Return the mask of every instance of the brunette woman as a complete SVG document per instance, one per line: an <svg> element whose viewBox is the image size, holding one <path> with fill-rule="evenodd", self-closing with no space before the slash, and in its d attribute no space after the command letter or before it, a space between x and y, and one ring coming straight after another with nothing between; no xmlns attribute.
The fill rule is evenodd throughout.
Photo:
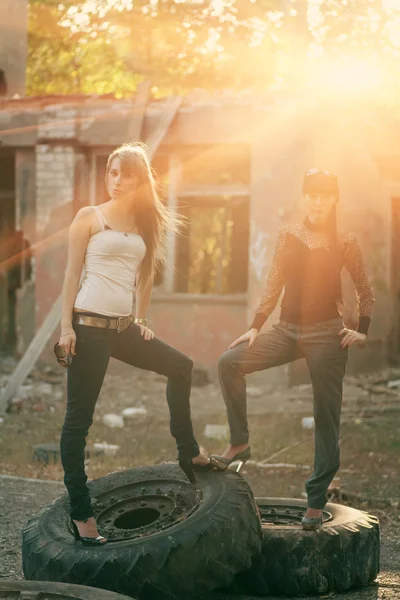
<svg viewBox="0 0 400 600"><path fill-rule="evenodd" d="M109 155L106 172L106 184L110 200L100 206L87 206L78 212L70 228L68 260L63 289L61 332L58 350L66 354L61 362L68 366L67 407L61 439L61 454L64 471L64 481L70 497L70 513L76 538L87 544L102 544L108 540L99 535L93 515L84 466L85 441L92 422L94 410L110 358L115 358L133 366L163 374L168 378L166 393L170 412L170 429L177 442L179 464L191 482L195 481L194 468L208 468L209 460L201 454L192 429L189 402L193 361L156 338L147 324L146 318L152 290L156 259L163 256L163 244L166 232L176 227L176 222L157 196L155 184L145 149L141 144L125 144Z"/></svg>
<svg viewBox="0 0 400 600"><path fill-rule="evenodd" d="M336 207L339 197L337 176L331 171L312 169L305 173L303 188L307 216L303 222L283 227L279 233L271 269L255 316L249 330L232 343L219 360L219 374L230 427L230 445L222 456L210 455L211 463L219 469L226 469L232 461L240 461L239 468L250 456L249 435L247 421L245 375L287 363L302 357L307 361L313 387L315 430L315 455L314 470L306 485L308 507L302 522L304 529L317 529L321 524L327 489L339 467L339 433L343 383L349 347L365 341L370 323L374 298L358 243L354 235L336 231ZM359 307L359 323L356 331L345 329L340 312L342 296L340 274L343 267L348 270L355 284ZM284 287L284 292L279 323L268 333L260 335L261 328L275 307Z"/></svg>

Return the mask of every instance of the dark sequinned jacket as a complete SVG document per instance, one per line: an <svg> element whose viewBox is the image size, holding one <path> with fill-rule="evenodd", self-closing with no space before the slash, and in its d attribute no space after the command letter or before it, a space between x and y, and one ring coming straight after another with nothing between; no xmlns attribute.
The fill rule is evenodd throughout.
<svg viewBox="0 0 400 600"><path fill-rule="evenodd" d="M340 294L340 273L343 267L347 269L355 285L359 312L359 320L358 331L367 334L371 319L374 300L373 292L364 263L360 247L354 235L338 231L336 250L330 248L328 235L325 229L314 225L306 219L303 223L283 227L279 232L271 268L253 321L250 327L260 329L274 309L284 288L285 291L281 306L281 320L296 324L309 325L329 320L339 316L342 306Z"/></svg>

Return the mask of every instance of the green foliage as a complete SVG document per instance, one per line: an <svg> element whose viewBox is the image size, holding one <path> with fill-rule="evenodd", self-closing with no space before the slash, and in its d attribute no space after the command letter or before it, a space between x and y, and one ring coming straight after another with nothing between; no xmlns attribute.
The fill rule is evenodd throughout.
<svg viewBox="0 0 400 600"><path fill-rule="evenodd" d="M66 0L61 4L56 0L30 0L29 49L27 81L28 94L63 94L70 93L131 95L140 81L150 78L158 94L181 93L199 87L211 90L224 88L265 90L278 81L296 85L302 78L309 46L319 47L325 57L350 55L371 60L384 57L386 68L394 69L400 50L400 16L383 8L381 0L324 0L319 4L311 4L314 21L303 0Z"/></svg>
<svg viewBox="0 0 400 600"><path fill-rule="evenodd" d="M28 94L75 93L114 93L118 95L131 94L140 80L149 79L159 88L160 93L186 90L197 87L209 88L258 86L265 89L272 79L275 47L265 25L267 12L274 0L264 0L254 3L249 0L233 0L216 12L206 2L189 0L185 2L161 0L157 3L140 0L130 7L128 2L114 1L94 0L89 3L66 2L59 4L53 0L31 0L29 27Z"/></svg>

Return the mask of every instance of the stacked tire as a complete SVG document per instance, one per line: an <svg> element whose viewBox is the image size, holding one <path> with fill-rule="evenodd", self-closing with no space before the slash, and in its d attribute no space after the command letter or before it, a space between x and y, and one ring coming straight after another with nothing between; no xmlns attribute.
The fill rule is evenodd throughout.
<svg viewBox="0 0 400 600"><path fill-rule="evenodd" d="M142 600L193 600L199 597L206 598L211 590L222 590L263 596L325 593L334 590L343 591L371 583L379 571L379 524L376 518L361 511L334 504L326 504L323 527L314 532L303 531L300 524L306 504L301 500L266 498L255 499L246 481L233 471L196 473L197 485L190 485L176 464L165 464L112 473L89 484L99 530L109 539L105 546L87 547L74 539L68 512L68 500L66 495L45 506L38 515L31 519L23 533L23 567L26 580L49 581L95 587Z"/></svg>
<svg viewBox="0 0 400 600"><path fill-rule="evenodd" d="M73 538L68 511L68 500L66 495L45 506L38 515L31 519L23 533L23 567L25 578L29 580L55 581L97 587L145 600L174 600L178 598L192 599L216 588L229 586L237 573L250 569L253 559L261 553L262 528L255 500L246 481L234 472L221 473L213 471L197 474L197 482L195 486L188 483L177 464L165 464L113 473L90 483L90 490L99 530L109 539L104 546L88 547Z"/></svg>
<svg viewBox="0 0 400 600"><path fill-rule="evenodd" d="M256 557L249 571L238 575L231 589L236 592L249 593L262 596L284 596L291 597L303 595L325 594L332 591L344 592L351 589L365 586L374 581L379 572L380 562L380 537L379 522L377 518L365 512L337 504L329 503L324 507L323 524L317 531L304 531L299 525L306 508L306 501L296 499L256 498L263 526L263 541L261 554Z"/></svg>
<svg viewBox="0 0 400 600"><path fill-rule="evenodd" d="M51 582L11 580L0 581L0 599L9 600L132 600L132 598L104 590L100 590L96 588L83 586Z"/></svg>

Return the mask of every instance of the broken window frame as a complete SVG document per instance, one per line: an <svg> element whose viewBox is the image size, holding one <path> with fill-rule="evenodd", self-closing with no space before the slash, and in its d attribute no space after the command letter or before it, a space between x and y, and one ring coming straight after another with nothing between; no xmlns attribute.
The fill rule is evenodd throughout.
<svg viewBox="0 0 400 600"><path fill-rule="evenodd" d="M224 227L220 234L216 249L220 252L216 262L216 270L213 283L208 284L215 289L211 291L188 291L189 283L184 284L191 267L190 260L185 261L180 255L181 247L184 242L186 231L178 238L175 244L173 292L208 296L227 296L246 293L248 286L248 262L250 194L247 188L237 186L230 189L212 186L204 189L180 189L177 198L177 210L186 218L192 208L223 208L226 212ZM238 216L238 210L242 212L245 222L239 221ZM229 236L228 225L230 220L232 229ZM189 247L190 241L190 224L187 246ZM230 259L228 265L224 264L229 255ZM242 226L242 232L237 229Z"/></svg>
<svg viewBox="0 0 400 600"><path fill-rule="evenodd" d="M234 201L238 201L250 209L250 185L235 183L227 185L217 183L210 185L182 185L182 161L185 155L185 150L175 151L161 147L156 157L163 158L168 156L169 166L166 184L163 188L169 209L173 212L179 212L179 203L184 198L197 206L208 206L211 200L215 203L218 198L221 206L226 205L228 197ZM245 258L246 264L246 289L224 293L219 292L202 294L189 292L177 292L175 282L177 241L179 234L173 231L168 233L166 243L166 260L155 284L158 294L186 296L188 300L192 297L209 299L213 297L226 299L231 298L245 298L247 293L248 269L248 247L247 245ZM106 160L112 149L105 147L92 148L91 161L89 194L90 204L94 206L99 195L98 189L100 180L98 173L99 158ZM98 203L105 201L104 194Z"/></svg>

